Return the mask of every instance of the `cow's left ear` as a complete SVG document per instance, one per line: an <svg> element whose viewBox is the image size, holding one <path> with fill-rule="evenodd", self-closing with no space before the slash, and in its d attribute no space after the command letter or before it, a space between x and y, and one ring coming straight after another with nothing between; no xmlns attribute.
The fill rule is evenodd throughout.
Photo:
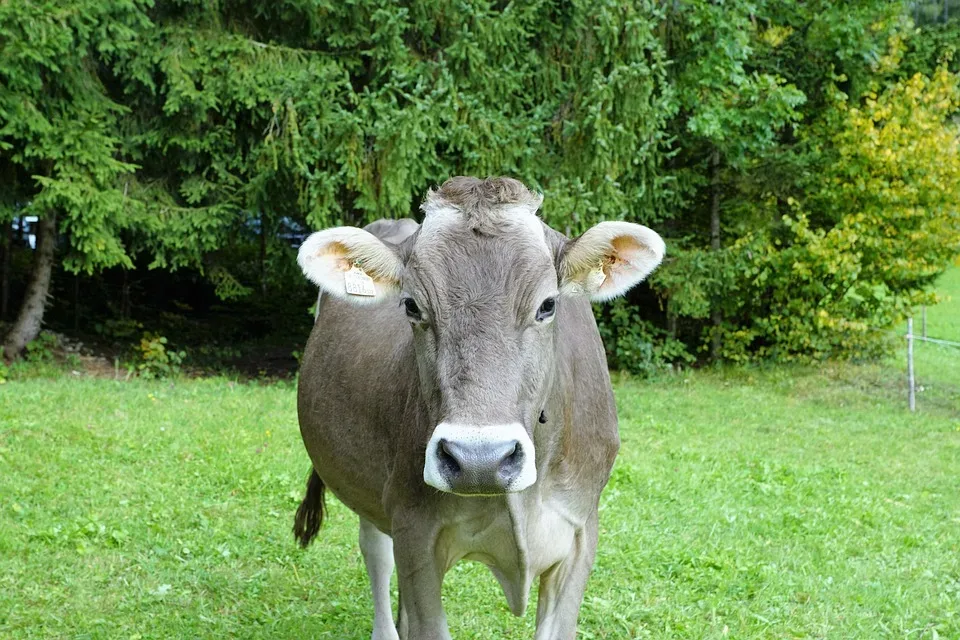
<svg viewBox="0 0 960 640"><path fill-rule="evenodd" d="M364 230L352 227L338 227L314 233L305 240L298 251L298 262L305 275L325 292L344 300L358 304L380 301L399 289L403 265L397 253L372 234Z"/></svg>
<svg viewBox="0 0 960 640"><path fill-rule="evenodd" d="M600 222L564 247L559 263L560 288L563 295L587 295L594 301L604 301L623 294L641 281L661 263L665 252L664 242L658 234L645 226L624 222Z"/></svg>

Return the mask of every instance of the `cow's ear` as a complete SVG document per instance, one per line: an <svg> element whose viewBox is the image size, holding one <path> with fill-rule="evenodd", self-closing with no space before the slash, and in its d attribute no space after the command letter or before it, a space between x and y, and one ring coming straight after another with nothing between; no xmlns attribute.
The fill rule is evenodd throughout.
<svg viewBox="0 0 960 640"><path fill-rule="evenodd" d="M308 237L299 249L298 262L306 277L319 286L321 290L335 297L356 303L367 303L381 300L399 289L403 265L395 250L389 247L369 232L353 227L338 227L314 233Z"/></svg>
<svg viewBox="0 0 960 640"><path fill-rule="evenodd" d="M665 252L664 242L658 234L645 226L624 222L600 222L564 247L559 262L561 292L566 295L587 295L594 301L604 301L621 295L640 282L660 264Z"/></svg>

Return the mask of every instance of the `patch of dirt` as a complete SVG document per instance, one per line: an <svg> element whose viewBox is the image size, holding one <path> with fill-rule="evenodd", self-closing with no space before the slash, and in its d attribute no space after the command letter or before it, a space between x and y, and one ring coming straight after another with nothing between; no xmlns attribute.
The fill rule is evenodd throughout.
<svg viewBox="0 0 960 640"><path fill-rule="evenodd" d="M74 375L87 375L100 378L116 378L126 376L126 371L112 355L103 353L100 349L90 346L79 340L73 339L63 333L47 332L56 337L56 346L51 349L53 358L56 363Z"/></svg>
<svg viewBox="0 0 960 640"><path fill-rule="evenodd" d="M239 354L232 357L210 358L193 363L189 355L192 350L187 347L188 357L182 368L182 373L189 377L202 377L214 375L224 375L235 376L243 380L267 382L292 379L300 366L294 354L297 345L258 344L252 343L239 346L237 350ZM111 343L94 337L89 341L57 332L45 330L44 333L55 338L42 356L43 360L63 371L66 375L116 379L127 379L131 377L128 359L131 354L118 343Z"/></svg>
<svg viewBox="0 0 960 640"><path fill-rule="evenodd" d="M293 348L289 346L265 345L251 345L246 348L241 356L229 360L226 364L242 376L252 378L275 378L287 379L291 378L296 374L299 364L293 354Z"/></svg>

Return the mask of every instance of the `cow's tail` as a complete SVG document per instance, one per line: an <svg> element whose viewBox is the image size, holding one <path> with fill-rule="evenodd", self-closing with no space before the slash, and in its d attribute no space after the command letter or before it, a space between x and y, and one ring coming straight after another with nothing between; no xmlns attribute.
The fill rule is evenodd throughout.
<svg viewBox="0 0 960 640"><path fill-rule="evenodd" d="M306 494L297 511L295 517L293 532L301 547L306 548L318 532L323 522L325 506L324 498L325 490L325 485L315 470L312 470L307 482Z"/></svg>

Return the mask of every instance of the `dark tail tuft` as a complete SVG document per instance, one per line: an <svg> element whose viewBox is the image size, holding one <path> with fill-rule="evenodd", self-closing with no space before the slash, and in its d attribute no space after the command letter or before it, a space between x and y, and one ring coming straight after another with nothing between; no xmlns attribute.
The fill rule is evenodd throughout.
<svg viewBox="0 0 960 640"><path fill-rule="evenodd" d="M296 513L293 529L294 536L299 541L301 548L306 548L318 532L323 522L325 505L324 501L325 485L315 470L312 470L307 482L306 494Z"/></svg>

